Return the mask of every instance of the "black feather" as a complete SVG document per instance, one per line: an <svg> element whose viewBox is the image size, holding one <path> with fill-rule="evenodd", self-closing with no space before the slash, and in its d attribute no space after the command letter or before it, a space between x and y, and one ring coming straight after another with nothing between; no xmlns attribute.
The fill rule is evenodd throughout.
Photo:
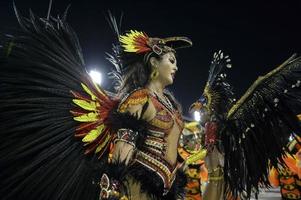
<svg viewBox="0 0 301 200"><path fill-rule="evenodd" d="M82 142L74 138L75 130L79 123L75 122L69 111L73 108L71 90L83 92L80 83L88 77L85 69L82 53L78 39L71 27L65 21L65 15L62 19L50 17L49 20L35 16L30 10L30 17L26 18L20 15L14 4L16 14L21 30L12 35L1 35L1 43L5 43L1 46L0 79L0 125L1 129L0 156L0 195L3 200L32 199L97 199L99 194L99 186L93 183L98 181L106 159L98 160L96 156L85 156Z"/></svg>
<svg viewBox="0 0 301 200"><path fill-rule="evenodd" d="M246 192L248 197L253 190L258 190L258 184L269 186L268 175L269 162L277 168L277 163L282 160L282 155L284 155L285 151L289 151L286 146L288 144L290 135L294 133L300 137L301 129L297 116L301 111L301 92L300 87L301 81L301 57L296 58L292 57L282 65L256 82L250 88L243 97L237 103L238 106L233 108L228 114L228 120L223 124L222 139L225 152L225 180L234 194Z"/></svg>
<svg viewBox="0 0 301 200"><path fill-rule="evenodd" d="M225 118L224 114L228 111L235 101L235 95L233 91L233 87L229 84L226 73L226 66L232 65L230 63L230 61L229 56L225 55L222 51L219 51L214 53L213 59L211 63L209 71L209 75L206 86L206 89L208 89L208 92L204 92L203 96L204 95L210 95L211 101L212 102L207 102L208 104L208 108L213 112L220 115L221 120ZM207 99L208 101L208 97L206 97Z"/></svg>

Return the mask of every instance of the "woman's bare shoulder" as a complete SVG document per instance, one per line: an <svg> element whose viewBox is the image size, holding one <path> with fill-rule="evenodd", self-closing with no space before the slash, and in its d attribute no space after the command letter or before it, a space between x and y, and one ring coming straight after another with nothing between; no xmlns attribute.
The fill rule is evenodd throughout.
<svg viewBox="0 0 301 200"><path fill-rule="evenodd" d="M153 118L155 114L155 110L153 105L151 99L150 91L149 90L145 88L141 88L133 91L130 93L124 96L121 101L118 108L118 111L122 113L129 113L138 118L139 119L144 119L144 120L148 121Z"/></svg>

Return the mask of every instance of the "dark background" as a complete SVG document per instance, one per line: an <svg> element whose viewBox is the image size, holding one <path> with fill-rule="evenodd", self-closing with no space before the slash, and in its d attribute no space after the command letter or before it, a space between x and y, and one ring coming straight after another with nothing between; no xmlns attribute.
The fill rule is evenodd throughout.
<svg viewBox="0 0 301 200"><path fill-rule="evenodd" d="M78 34L82 47L88 69L97 68L104 73L109 72L112 66L104 58L106 52L110 52L113 35L105 19L106 11L111 10L117 17L122 11L124 15L122 30L128 30L133 29L145 31L150 37L187 36L194 42L193 48L178 50L178 65L179 69L175 82L170 88L184 108L184 113L188 116L187 109L192 102L198 98L201 94L207 78L208 67L214 51L221 49L231 56L233 68L227 73L234 87L238 97L247 89L258 76L266 73L280 64L294 53L301 53L301 1L264 2L246 1L227 3L221 3L214 1L144 1L134 0L112 1L108 2L99 0L80 1L72 0L54 0L51 14L55 16L64 11L67 5L71 3L71 7L69 12L68 21ZM17 26L16 18L13 11L12 0L0 0L0 31L6 31ZM14 0L17 6L23 15L28 16L28 11L30 7L33 12L42 17L46 17L49 0ZM104 76L103 85L106 89L110 88L110 80Z"/></svg>

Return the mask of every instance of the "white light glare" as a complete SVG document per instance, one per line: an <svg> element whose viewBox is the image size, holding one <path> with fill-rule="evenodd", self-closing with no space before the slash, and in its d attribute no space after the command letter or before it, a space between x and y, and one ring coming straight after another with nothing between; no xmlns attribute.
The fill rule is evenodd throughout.
<svg viewBox="0 0 301 200"><path fill-rule="evenodd" d="M292 135L289 137L289 141L292 141L294 139Z"/></svg>
<svg viewBox="0 0 301 200"><path fill-rule="evenodd" d="M100 72L93 70L92 69L89 73L89 74L93 81L99 85L101 84L102 80L102 76Z"/></svg>
<svg viewBox="0 0 301 200"><path fill-rule="evenodd" d="M199 111L195 111L194 113L194 117L195 121L198 121L198 123L201 119L201 115Z"/></svg>

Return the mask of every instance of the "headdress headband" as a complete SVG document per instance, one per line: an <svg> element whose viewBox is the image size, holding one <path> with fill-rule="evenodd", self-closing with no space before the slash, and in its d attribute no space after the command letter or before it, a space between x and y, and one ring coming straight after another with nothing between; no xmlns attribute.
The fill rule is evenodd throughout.
<svg viewBox="0 0 301 200"><path fill-rule="evenodd" d="M192 46L192 42L189 38L185 37L171 37L160 39L162 38L150 38L146 33L137 31L135 30L131 30L130 32L125 34L126 35L120 35L119 40L125 52L130 52L140 54L144 54L152 52L157 53L155 54L160 55L163 53L169 52L171 51L175 51L175 49L183 48Z"/></svg>

